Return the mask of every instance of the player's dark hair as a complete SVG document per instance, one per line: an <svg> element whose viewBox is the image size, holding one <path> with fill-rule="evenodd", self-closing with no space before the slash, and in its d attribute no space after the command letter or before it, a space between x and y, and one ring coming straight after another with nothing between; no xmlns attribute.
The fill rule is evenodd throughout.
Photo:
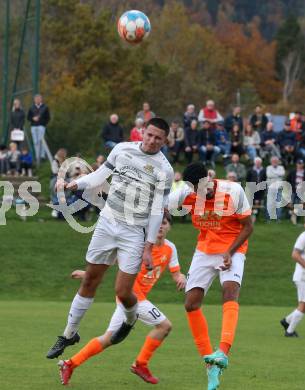
<svg viewBox="0 0 305 390"><path fill-rule="evenodd" d="M166 219L170 224L171 226L173 222L173 221L172 217L168 210L164 210L163 219Z"/></svg>
<svg viewBox="0 0 305 390"><path fill-rule="evenodd" d="M188 165L185 169L183 173L183 180L190 183L194 185L198 185L199 181L204 178L207 177L207 171L205 165L201 162L196 162Z"/></svg>
<svg viewBox="0 0 305 390"><path fill-rule="evenodd" d="M147 128L150 124L151 125L165 131L166 135L168 135L170 130L168 123L164 119L157 117L153 117L155 118L151 118L146 124L146 126Z"/></svg>

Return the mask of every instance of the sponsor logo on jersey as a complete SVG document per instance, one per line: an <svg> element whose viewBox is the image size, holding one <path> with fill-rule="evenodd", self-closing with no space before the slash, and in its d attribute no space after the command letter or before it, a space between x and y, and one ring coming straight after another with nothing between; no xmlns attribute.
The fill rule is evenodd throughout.
<svg viewBox="0 0 305 390"><path fill-rule="evenodd" d="M152 165L148 164L144 166L144 170L149 173L153 173L154 169L154 167Z"/></svg>
<svg viewBox="0 0 305 390"><path fill-rule="evenodd" d="M120 175L126 175L130 177L133 177L138 179L142 179L142 177L141 173L136 167L132 166L124 165L126 166L122 166L119 171Z"/></svg>

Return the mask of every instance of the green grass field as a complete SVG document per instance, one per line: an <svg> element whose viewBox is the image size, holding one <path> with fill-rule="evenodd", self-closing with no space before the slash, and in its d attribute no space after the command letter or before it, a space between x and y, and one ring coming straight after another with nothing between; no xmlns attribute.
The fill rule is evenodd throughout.
<svg viewBox="0 0 305 390"><path fill-rule="evenodd" d="M283 337L278 321L288 309L252 306L242 306L239 325L236 341L232 353L229 367L222 377L222 389L231 390L287 390L304 390L304 339L287 339ZM46 389L50 390L62 388L59 379L56 360L46 360L45 355L57 333L61 331L69 305L68 303L42 302L0 302L1 317L0 321L1 343L0 365L1 369L0 384L1 390L37 390ZM160 307L172 321L174 325L172 333L152 359L151 370L160 377L159 390L195 390L206 389L206 377L204 368L196 351L187 326L182 306L173 304L161 304ZM129 367L141 346L148 328L138 323L135 329L123 344L116 346L93 358L75 371L70 387L75 390L87 388L91 390L144 389L150 386L129 372ZM82 339L79 345L66 350L65 357L69 357L94 336L100 334L105 328L115 305L98 303L93 305L83 322L81 333ZM209 305L206 309L212 339L216 344L220 331L221 307ZM305 335L305 322L300 327L300 333Z"/></svg>
<svg viewBox="0 0 305 390"><path fill-rule="evenodd" d="M6 225L1 227L0 342L0 390L49 389L61 388L58 378L56 362L47 360L45 354L65 325L67 312L78 285L77 281L69 280L71 270L84 267L84 258L90 235L77 234L66 223L51 220L49 210L42 210L40 214L23 222L11 210ZM298 329L303 338L295 339L285 339L278 321L296 305L296 291L291 281L294 265L290 256L293 243L304 227L284 223L258 223L251 239L241 297L241 313L236 342L232 351L230 366L223 376L221 389L231 390L292 389L304 389L304 376L302 364L304 357L305 320ZM206 376L187 327L183 306L183 293L177 293L169 275L165 273L149 297L172 319L174 327L172 333L151 363L151 368L161 379L158 389L206 389ZM78 369L73 378L73 389L125 389L144 388L148 386L129 372L129 368L143 341L148 328L140 324L123 345L117 346ZM115 268L111 268L108 273L93 305L82 324L81 333L82 338L80 346L84 345L89 339L103 332L114 307L113 287ZM187 271L192 256L197 234L190 223L178 223L174 224L169 237L176 243L183 271ZM206 311L210 326L210 331L215 347L219 336L221 320L220 291L217 280L207 296ZM78 350L77 346L67 350L66 357Z"/></svg>

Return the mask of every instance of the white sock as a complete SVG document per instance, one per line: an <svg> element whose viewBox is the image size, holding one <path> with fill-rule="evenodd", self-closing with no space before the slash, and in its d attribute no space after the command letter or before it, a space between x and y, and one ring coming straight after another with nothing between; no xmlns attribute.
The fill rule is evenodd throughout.
<svg viewBox="0 0 305 390"><path fill-rule="evenodd" d="M121 306L125 314L126 318L126 323L130 325L133 325L137 318L138 304L137 302L134 306L133 306L129 308L126 308L121 302Z"/></svg>
<svg viewBox="0 0 305 390"><path fill-rule="evenodd" d="M67 325L64 331L63 336L69 339L73 337L78 330L79 329L79 325L82 319L86 312L93 302L94 298L89 298L83 297L81 296L77 293L72 302L68 317Z"/></svg>
<svg viewBox="0 0 305 390"><path fill-rule="evenodd" d="M285 317L286 322L287 322L289 325L292 319L294 314L294 311L292 312L288 315Z"/></svg>
<svg viewBox="0 0 305 390"><path fill-rule="evenodd" d="M298 324L302 319L304 315L305 314L301 312L297 309L296 309L293 314L293 316L290 322L289 326L287 330L288 333L293 333L295 330Z"/></svg>

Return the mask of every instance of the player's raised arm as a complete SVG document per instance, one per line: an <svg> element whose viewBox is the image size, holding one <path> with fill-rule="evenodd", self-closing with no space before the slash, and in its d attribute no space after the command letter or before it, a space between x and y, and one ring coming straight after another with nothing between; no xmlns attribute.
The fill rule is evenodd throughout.
<svg viewBox="0 0 305 390"><path fill-rule="evenodd" d="M116 159L119 153L121 148L121 144L117 144L112 150L104 164L100 168L93 172L76 180L74 186L76 183L78 189L83 190L81 189L95 188L103 184L110 176L115 168ZM72 185L73 182L69 184ZM66 187L69 188L69 185Z"/></svg>

